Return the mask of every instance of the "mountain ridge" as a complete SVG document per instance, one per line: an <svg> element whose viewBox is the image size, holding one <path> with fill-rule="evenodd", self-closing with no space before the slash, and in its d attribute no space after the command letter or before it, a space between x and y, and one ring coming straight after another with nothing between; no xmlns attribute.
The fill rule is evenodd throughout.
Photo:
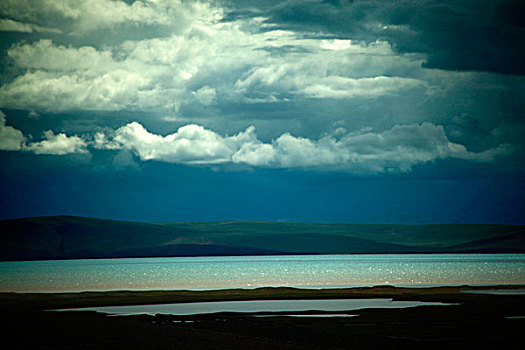
<svg viewBox="0 0 525 350"><path fill-rule="evenodd" d="M147 223L64 215L0 220L0 260L32 260L133 257L237 255L300 254L453 253L478 253L482 252L511 253L525 252L525 226L488 224L437 224L415 225L379 224L340 224L257 221L236 221Z"/></svg>

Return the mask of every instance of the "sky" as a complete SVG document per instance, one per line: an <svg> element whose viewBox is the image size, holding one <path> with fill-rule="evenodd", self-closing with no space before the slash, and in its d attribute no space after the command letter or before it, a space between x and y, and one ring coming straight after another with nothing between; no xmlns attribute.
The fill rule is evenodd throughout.
<svg viewBox="0 0 525 350"><path fill-rule="evenodd" d="M148 222L167 221L266 220L309 222L373 223L490 223L525 224L525 2L518 0L419 0L291 1L72 0L4 0L0 2L0 219L44 215L75 215Z"/></svg>

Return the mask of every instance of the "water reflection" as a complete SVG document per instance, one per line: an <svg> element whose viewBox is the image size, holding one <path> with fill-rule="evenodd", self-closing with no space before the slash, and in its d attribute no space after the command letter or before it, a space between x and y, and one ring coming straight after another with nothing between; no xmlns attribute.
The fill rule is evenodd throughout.
<svg viewBox="0 0 525 350"><path fill-rule="evenodd" d="M264 300L242 301L207 302L166 304L122 306L95 307L75 309L65 309L59 311L94 311L114 315L127 315L146 314L153 315L157 314L184 315L197 315L224 312L258 313L263 312L288 312L319 311L338 312L356 310L367 308L403 308L419 306L444 305L448 304L433 302L405 301L394 301L391 299L380 298L382 299L331 299L309 300Z"/></svg>

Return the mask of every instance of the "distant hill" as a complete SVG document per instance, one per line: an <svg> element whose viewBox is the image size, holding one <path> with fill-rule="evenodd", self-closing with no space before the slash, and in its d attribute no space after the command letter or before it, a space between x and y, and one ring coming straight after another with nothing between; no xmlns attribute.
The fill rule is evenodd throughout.
<svg viewBox="0 0 525 350"><path fill-rule="evenodd" d="M183 256L228 255L301 254L407 253L490 252L525 252L525 226L460 224L422 225L374 225L330 224L241 221L194 223L141 223L68 216L53 216L4 220L0 221L0 260L31 260L89 258Z"/></svg>

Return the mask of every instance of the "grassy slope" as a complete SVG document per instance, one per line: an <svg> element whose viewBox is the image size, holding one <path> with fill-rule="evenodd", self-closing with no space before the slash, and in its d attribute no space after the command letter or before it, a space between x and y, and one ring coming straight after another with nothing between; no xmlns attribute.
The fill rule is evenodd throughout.
<svg viewBox="0 0 525 350"><path fill-rule="evenodd" d="M277 222L231 221L229 222L195 223L159 223L158 225L194 230L200 232L202 237L213 239L233 240L237 237L245 237L273 235L318 234L366 239L377 242L416 247L446 247L463 244L477 240L495 238L513 234L525 236L525 226L474 224L438 224L430 225L346 224L287 223Z"/></svg>
<svg viewBox="0 0 525 350"><path fill-rule="evenodd" d="M453 224L437 225L361 225L260 222L164 223L151 224L65 216L50 217L29 218L0 221L0 260L10 260L97 257L208 255L240 255L282 253L391 253L481 251L525 252L525 226Z"/></svg>

